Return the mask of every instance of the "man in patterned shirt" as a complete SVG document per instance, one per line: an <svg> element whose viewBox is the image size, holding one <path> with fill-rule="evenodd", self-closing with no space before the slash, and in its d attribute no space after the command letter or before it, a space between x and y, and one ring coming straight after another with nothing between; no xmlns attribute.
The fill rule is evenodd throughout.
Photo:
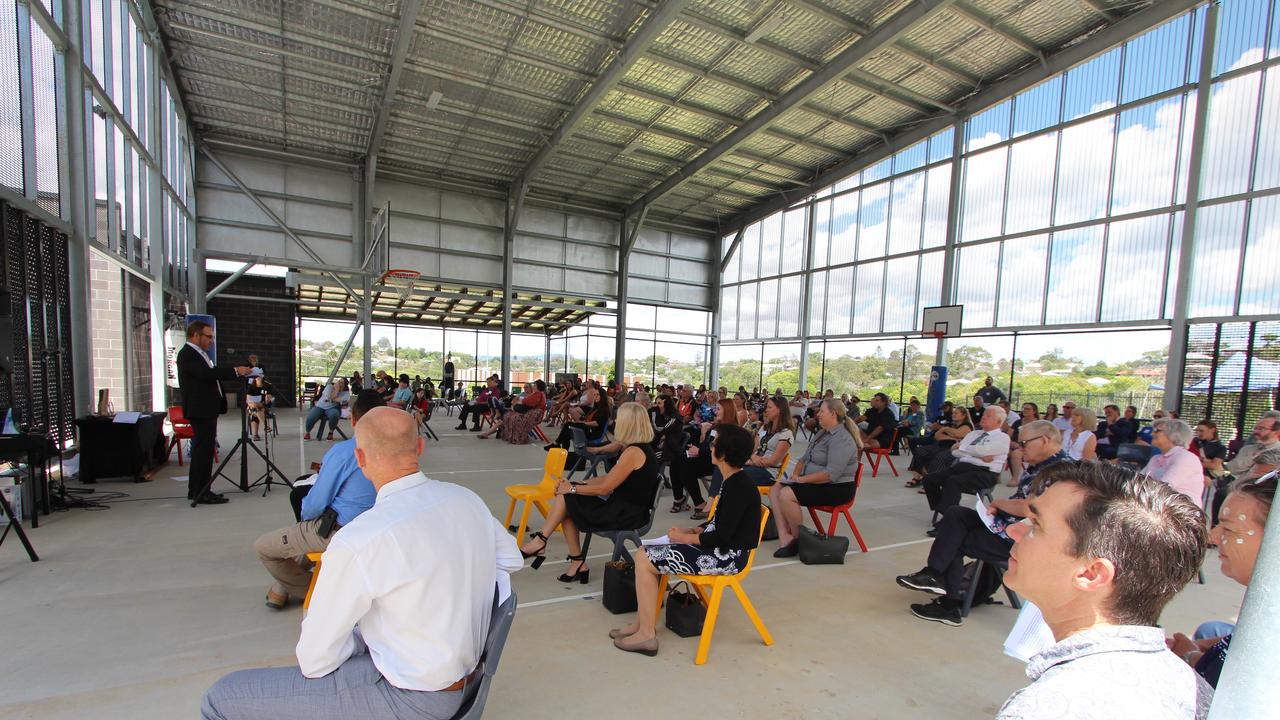
<svg viewBox="0 0 1280 720"><path fill-rule="evenodd" d="M1005 529L1027 515L1027 498L1037 473L1054 462L1069 459L1061 445L1061 433L1049 421L1037 420L1022 426L1019 435L1027 467L1014 494L1008 500L994 500L986 509L994 516L990 530L975 509L960 505L951 506L944 513L936 527L937 533L929 554L927 566L915 574L897 577L897 584L907 588L941 596L927 604L911 604L911 611L916 617L953 626L960 626L963 622L961 611L965 557L971 557L987 561L1007 562L1012 542Z"/></svg>

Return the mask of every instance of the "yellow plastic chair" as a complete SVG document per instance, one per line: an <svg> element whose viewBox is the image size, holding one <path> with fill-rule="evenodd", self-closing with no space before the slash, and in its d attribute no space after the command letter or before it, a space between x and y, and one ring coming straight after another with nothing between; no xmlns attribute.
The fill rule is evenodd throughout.
<svg viewBox="0 0 1280 720"><path fill-rule="evenodd" d="M303 605L303 610L307 609L316 585L321 567L322 552L313 552L307 553L307 557L313 564L311 577L307 592L304 598Z"/></svg>
<svg viewBox="0 0 1280 720"><path fill-rule="evenodd" d="M517 540L523 538L527 529L530 507L536 507L545 519L549 512L548 503L554 498L556 485L563 477L568 452L562 448L554 448L548 451L544 466L544 476L538 485L522 484L507 486L504 491L511 497L503 526L510 527L517 501L524 503L516 535Z"/></svg>
<svg viewBox="0 0 1280 720"><path fill-rule="evenodd" d="M782 477L789 465L791 460L791 454L789 450L788 452L784 457L776 472L775 477ZM772 486L773 485L758 486L759 493L763 498L768 496Z"/></svg>
<svg viewBox="0 0 1280 720"><path fill-rule="evenodd" d="M752 567L757 548L750 551L747 562L742 572L735 575L677 575L678 579L688 582L695 590L707 608L707 612L695 659L695 665L702 665L706 662L724 590L728 588L733 590L766 646L773 645L773 639L739 583L747 577ZM662 575L659 582L658 601L656 612L660 615L662 606L665 599L669 576ZM762 506L760 526L761 536L770 511L767 506ZM705 589L710 588L711 593L709 599Z"/></svg>

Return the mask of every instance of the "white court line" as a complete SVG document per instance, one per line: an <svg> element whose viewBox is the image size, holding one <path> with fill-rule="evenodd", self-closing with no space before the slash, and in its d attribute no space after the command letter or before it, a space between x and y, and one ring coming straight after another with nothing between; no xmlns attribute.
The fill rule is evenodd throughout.
<svg viewBox="0 0 1280 720"><path fill-rule="evenodd" d="M562 597L558 597L518 604L516 608L529 608L597 597L601 595L601 590L595 592ZM933 542L933 538L925 538L920 540L908 541L870 548L867 552L873 552L892 549L929 542ZM800 560L789 560L780 562L753 566L753 572L774 568L799 564ZM863 554L860 549L850 551L845 555ZM606 555L594 556L587 558L604 557L611 555L611 553Z"/></svg>

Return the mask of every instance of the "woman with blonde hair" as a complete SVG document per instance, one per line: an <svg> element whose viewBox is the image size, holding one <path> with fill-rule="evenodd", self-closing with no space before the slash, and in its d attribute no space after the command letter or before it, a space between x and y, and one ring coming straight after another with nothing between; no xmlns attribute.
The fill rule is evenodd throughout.
<svg viewBox="0 0 1280 720"><path fill-rule="evenodd" d="M1070 418L1070 430L1063 433L1062 445L1064 449L1073 460L1097 460L1096 446L1097 442L1095 431L1098 425L1096 412L1090 408L1076 407Z"/></svg>
<svg viewBox="0 0 1280 720"><path fill-rule="evenodd" d="M818 407L815 414L820 429L791 473L774 484L769 494L779 535L779 548L773 556L782 558L795 556L798 552L799 529L802 524L801 506L828 505L842 505L853 500L856 490L856 479L863 449L857 427L848 415L844 403L834 398L826 398Z"/></svg>
<svg viewBox="0 0 1280 720"><path fill-rule="evenodd" d="M654 429L644 408L635 403L626 403L618 408L614 437L624 448L613 468L605 476L597 476L579 484L561 480L554 491L559 499L554 501L543 525L520 550L524 557L533 558L532 569L538 569L544 560L549 536L559 524L562 528L569 550L567 571L558 578L562 582L588 583L589 573L581 548L579 530L633 530L643 526L648 520L658 488L658 464L652 445Z"/></svg>

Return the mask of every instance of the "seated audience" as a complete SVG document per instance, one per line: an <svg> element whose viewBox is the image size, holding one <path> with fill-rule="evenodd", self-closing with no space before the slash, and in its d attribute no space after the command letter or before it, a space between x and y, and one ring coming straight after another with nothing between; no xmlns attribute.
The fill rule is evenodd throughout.
<svg viewBox="0 0 1280 720"><path fill-rule="evenodd" d="M1097 426L1096 415L1090 408L1073 408L1069 420L1069 429L1063 432L1063 447L1074 460L1097 460L1096 448L1097 439L1093 431Z"/></svg>
<svg viewBox="0 0 1280 720"><path fill-rule="evenodd" d="M763 423L755 433L756 443L755 451L742 466L744 476L759 486L768 486L774 483L777 470L790 451L795 441L793 422L784 399L778 396L772 396L767 403ZM719 488L712 487L712 496L719 494Z"/></svg>
<svg viewBox="0 0 1280 720"><path fill-rule="evenodd" d="M1202 507L1203 494L1206 486L1202 467L1197 457L1186 448L1192 438L1191 428L1184 421L1168 418L1153 421L1152 444L1161 451L1149 460L1143 472L1167 484L1175 490L1188 496L1198 507Z"/></svg>
<svg viewBox="0 0 1280 720"><path fill-rule="evenodd" d="M1035 477L1042 470L1056 462L1070 459L1062 450L1060 433L1049 421L1035 420L1022 425L1019 443L1028 466L1021 476L1017 489L1007 500L994 499L986 508L993 517L991 530L975 509L960 505L948 507L936 527L936 535L928 556L927 565L916 574L897 577L897 583L904 587L940 596L928 604L911 604L911 611L916 617L953 626L962 625L961 608L965 590L964 573L965 558L969 557L989 562L1008 562L1012 541L1006 530L1011 525L1020 521L1028 515L1028 500Z"/></svg>
<svg viewBox="0 0 1280 720"><path fill-rule="evenodd" d="M750 413L748 408L755 402L749 399L744 395L740 393L734 396L732 401L734 406L736 424L741 427L746 427L750 419Z"/></svg>
<svg viewBox="0 0 1280 720"><path fill-rule="evenodd" d="M916 398L912 398L908 406L908 411L905 417L898 423L900 434L909 440L912 438L919 438L923 436L925 425L925 416L920 401Z"/></svg>
<svg viewBox="0 0 1280 720"><path fill-rule="evenodd" d="M752 551L758 544L760 533L761 501L755 485L743 470L744 462L751 456L752 437L744 428L722 425L711 450L713 462L725 479L715 517L696 528L670 528L667 532L668 544L645 545L634 553L637 606L643 609L630 625L610 631L609 635L618 649L653 656L657 654L656 614L648 609L657 608L659 579L662 574L723 575L741 573Z"/></svg>
<svg viewBox="0 0 1280 720"><path fill-rule="evenodd" d="M358 393L364 389L363 384L363 377L359 371L354 371L351 376L349 383L350 390L354 393Z"/></svg>
<svg viewBox="0 0 1280 720"><path fill-rule="evenodd" d="M485 414L493 411L492 405L499 397L499 382L495 377L491 377L487 380L485 389L481 392L470 402L465 404L460 412L459 423L455 430L467 430L467 420L469 414L472 418L471 432L479 432L481 417Z"/></svg>
<svg viewBox="0 0 1280 720"><path fill-rule="evenodd" d="M1021 429L1030 423L1040 419L1037 403L1023 403L1021 414L1014 422L1009 425L1010 429L1011 445L1008 460L1011 476L1011 486L1018 486L1023 470L1024 462L1024 456L1021 445L1017 442L1020 438ZM1059 442L1061 436L1059 431Z"/></svg>
<svg viewBox="0 0 1280 720"><path fill-rule="evenodd" d="M1116 459L1119 445L1134 442L1138 430L1136 422L1122 415L1118 406L1113 404L1104 406L1104 420L1099 423L1096 433L1097 437L1097 454L1100 459L1112 460Z"/></svg>
<svg viewBox="0 0 1280 720"><path fill-rule="evenodd" d="M975 394L973 398L973 404L968 410L972 424L976 427L980 422L983 414L989 405L986 403L981 395Z"/></svg>
<svg viewBox="0 0 1280 720"><path fill-rule="evenodd" d="M1136 443L1146 446L1151 446L1153 427L1152 425L1148 425L1139 429L1135 441ZM1166 414L1163 409L1156 409L1153 413L1152 422L1164 418Z"/></svg>
<svg viewBox="0 0 1280 720"><path fill-rule="evenodd" d="M973 430L967 409L963 407L952 406L950 420L933 433L933 444L916 446L909 468L913 477L906 483L906 487L919 487L927 473L938 471L950 465L955 459L952 451L956 442L960 440Z"/></svg>
<svg viewBox="0 0 1280 720"><path fill-rule="evenodd" d="M723 424L734 425L734 412L732 400L724 399L718 402L713 423L702 423L691 436L691 440L697 440L690 444L685 454L672 465L672 487L680 486L694 502L692 519L706 519L708 511L707 502L702 499L700 478L710 475L712 479L710 488L718 488L720 478L711 460L710 446L718 432L718 427ZM672 507L672 512L681 512L689 508L678 499Z"/></svg>
<svg viewBox="0 0 1280 720"><path fill-rule="evenodd" d="M1032 657L1026 668L1032 684L1014 693L999 711L997 720L1041 720L1050 715L1063 718L1153 718L1187 720L1205 718L1213 690L1167 649L1158 622L1164 606L1197 575L1207 539L1203 513L1188 499L1159 482L1116 465L1093 462L1058 462L1038 474L1036 496L1029 502L1027 519L1006 529L1014 541L1004 583L1039 608L1057 644Z"/></svg>
<svg viewBox="0 0 1280 720"><path fill-rule="evenodd" d="M412 398L413 392L410 379L407 374L401 374L398 380L397 387L390 400L386 403L388 407L407 410Z"/></svg>
<svg viewBox="0 0 1280 720"><path fill-rule="evenodd" d="M1066 436L1072 431L1071 417L1076 408L1076 404L1072 401L1068 400L1062 404L1062 411L1060 415L1055 414L1054 418L1048 418L1062 433L1064 437L1064 449L1067 445ZM1092 427L1086 429L1093 431Z"/></svg>
<svg viewBox="0 0 1280 720"><path fill-rule="evenodd" d="M697 422L696 414L697 406L694 400L691 388L681 386L677 392L677 400L676 407L678 413L686 424L691 424Z"/></svg>
<svg viewBox="0 0 1280 720"><path fill-rule="evenodd" d="M546 408L547 400L545 392L545 382L539 379L531 383L525 383L522 397L512 405L511 412L504 413L493 427L476 437L485 438L501 431L503 439L512 444L528 444L530 432L541 420Z"/></svg>
<svg viewBox="0 0 1280 720"><path fill-rule="evenodd" d="M375 407L364 415L356 432L356 462L378 493L376 504L338 531L329 543L296 650L298 667L238 671L221 678L204 694L201 711L206 720L282 718L381 720L410 717L444 720L458 712L483 650L496 594L500 600L510 595L509 573L521 568L514 541L478 496L461 486L429 480L417 467L424 444L407 413Z"/></svg>
<svg viewBox="0 0 1280 720"><path fill-rule="evenodd" d="M584 393L590 403L587 414L578 421L566 422L554 441L543 448L548 451L555 447L573 450L572 428L583 429L589 443L598 445L604 443L608 425L613 419L613 409L607 396L603 395L595 386L585 386ZM577 456L571 451L565 468L570 469L576 466Z"/></svg>
<svg viewBox="0 0 1280 720"><path fill-rule="evenodd" d="M567 572L557 578L562 582L588 583L589 575L585 557L581 552L579 530L590 532L598 530L632 530L643 526L649 519L658 486L657 459L650 444L653 439L653 429L643 408L633 403L626 403L619 407L614 439L625 447L615 464L606 475L593 477L580 484L560 481L555 491L558 499L553 502L544 524L520 550L525 558L534 558L532 569L539 569L545 554L549 536L558 526L562 527L569 551ZM598 403L607 406L607 399Z"/></svg>
<svg viewBox="0 0 1280 720"><path fill-rule="evenodd" d="M698 424L708 424L713 422L717 416L720 397L716 391L713 390L702 393L702 401L696 412L696 419ZM728 417L736 419L736 411Z"/></svg>
<svg viewBox="0 0 1280 720"><path fill-rule="evenodd" d="M999 430L1005 418L1004 410L993 405L984 411L978 428L969 432L950 449L956 461L953 465L925 475L922 484L930 509L940 513L959 502L963 492L973 493L994 487L1004 466L1010 445L1010 437ZM936 531L930 529L931 536Z"/></svg>
<svg viewBox="0 0 1280 720"><path fill-rule="evenodd" d="M1001 402L1008 401L1003 391L994 385L994 379L990 376L986 376L984 382L984 386L977 391L977 395L983 400L985 406L995 405Z"/></svg>
<svg viewBox="0 0 1280 720"><path fill-rule="evenodd" d="M862 438L864 446L871 449L890 448L894 439L897 423L892 413L888 408L889 398L885 393L875 393L865 414L861 417L866 423L865 433Z"/></svg>
<svg viewBox="0 0 1280 720"><path fill-rule="evenodd" d="M335 444L324 455L316 481L302 499L300 522L262 534L253 545L259 559L275 580L266 595L266 606L279 611L292 598L300 601L305 595L310 582L310 564L306 557L307 553L324 551L336 531L370 508L376 499L376 490L358 466L355 454L356 440L352 438ZM360 392L351 408L351 422L354 429L365 413L384 404L376 392L369 390Z"/></svg>
<svg viewBox="0 0 1280 720"><path fill-rule="evenodd" d="M1227 498L1222 508L1224 513L1220 524L1216 524L1210 534L1210 543L1217 546L1222 574L1248 588L1253 575L1276 491L1277 482L1275 478L1262 482L1241 483ZM1230 647L1234 625L1219 620L1202 624L1192 639L1178 632L1166 641L1170 650L1190 665L1210 685L1216 688Z"/></svg>
<svg viewBox="0 0 1280 720"><path fill-rule="evenodd" d="M1225 465L1228 471L1239 481L1253 480L1261 474L1255 471L1255 460L1258 455L1266 451L1280 446L1280 411L1269 411L1264 413L1256 423L1249 443L1244 445Z"/></svg>
<svg viewBox="0 0 1280 720"><path fill-rule="evenodd" d="M261 441L259 429L266 427L266 414L268 407L272 405L273 395L270 387L263 375L251 376L247 378L245 399L249 422L250 430L255 441ZM250 356L251 360L257 356Z"/></svg>
<svg viewBox="0 0 1280 720"><path fill-rule="evenodd" d="M1053 403L1048 403L1045 408L1043 419L1053 422L1060 431L1061 432L1063 428L1056 421L1060 416L1058 406Z"/></svg>
<svg viewBox="0 0 1280 720"><path fill-rule="evenodd" d="M324 433L324 421L327 420L330 427L328 439L333 440L333 428L337 427L341 414L341 408L349 405L351 395L347 388L347 380L340 377L334 380L330 387L320 391L320 396L313 404L307 415L304 428L303 440L310 440L312 429L319 420L320 427L317 433L317 441Z"/></svg>
<svg viewBox="0 0 1280 720"><path fill-rule="evenodd" d="M1207 484L1213 488L1212 514L1211 523L1215 526L1218 522L1218 514L1222 500L1228 495L1231 476L1227 471L1224 462L1228 451L1218 437L1217 426L1213 421L1205 420L1196 426L1195 452L1200 460ZM1209 508L1204 509L1209 513Z"/></svg>
<svg viewBox="0 0 1280 720"><path fill-rule="evenodd" d="M802 524L802 506L842 505L853 500L856 492L856 480L862 452L858 428L847 415L844 404L834 398L827 398L819 406L816 416L820 429L784 482L777 482L771 487L769 495L779 536L779 547L773 557L792 557L798 554L799 528Z"/></svg>

